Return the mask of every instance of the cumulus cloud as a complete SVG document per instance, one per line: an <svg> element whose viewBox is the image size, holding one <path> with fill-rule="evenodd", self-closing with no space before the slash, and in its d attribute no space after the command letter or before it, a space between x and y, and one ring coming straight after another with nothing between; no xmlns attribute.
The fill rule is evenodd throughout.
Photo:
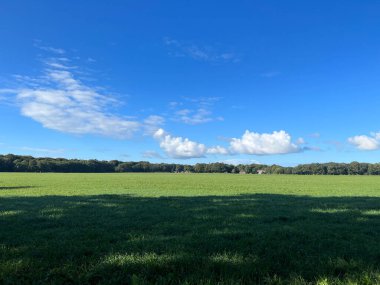
<svg viewBox="0 0 380 285"><path fill-rule="evenodd" d="M246 131L241 138L234 138L230 139L229 147L217 146L208 147L204 144L192 141L187 138L173 136L167 133L164 129L160 128L154 133L153 137L160 142L160 147L169 157L182 159L185 158L197 158L204 157L207 155L233 155L238 154L261 155L268 155L294 153L299 152L305 149L295 143L292 143L291 136L284 131L273 132L272 134L262 134Z"/></svg>
<svg viewBox="0 0 380 285"><path fill-rule="evenodd" d="M356 147L357 149L362 150L375 150L380 149L380 133L372 133L371 136L361 135L348 138L348 142Z"/></svg>
<svg viewBox="0 0 380 285"><path fill-rule="evenodd" d="M41 123L44 127L62 132L76 134L94 134L120 138L128 138L140 127L140 123L126 118L122 116L114 115L108 111L116 102L111 96L101 93L97 88L87 85L78 78L70 66L68 67L66 58L54 58L44 61L45 66L41 77L35 78L18 76L24 87L12 90L16 95L19 106L23 115Z"/></svg>
<svg viewBox="0 0 380 285"><path fill-rule="evenodd" d="M187 138L180 137L176 137L172 136L166 132L161 128L154 133L154 138L159 141L160 147L169 157L181 159L196 158L204 157L207 151L206 145L192 141Z"/></svg>
<svg viewBox="0 0 380 285"><path fill-rule="evenodd" d="M242 138L232 138L230 142L230 151L233 153L243 154L260 155L264 155L283 154L299 152L303 149L296 144L292 143L290 135L284 131L275 131L271 134L267 133L260 134L260 133L251 132L247 130L243 135Z"/></svg>

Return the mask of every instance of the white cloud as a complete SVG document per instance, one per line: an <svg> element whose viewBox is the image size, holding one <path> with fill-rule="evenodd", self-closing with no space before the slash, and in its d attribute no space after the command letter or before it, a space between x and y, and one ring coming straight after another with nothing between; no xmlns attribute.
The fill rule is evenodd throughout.
<svg viewBox="0 0 380 285"><path fill-rule="evenodd" d="M153 137L160 142L160 147L169 157L176 158L197 158L204 157L207 155L229 155L240 154L263 155L283 154L299 152L304 149L294 143L292 143L290 135L284 131L274 132L271 134L262 134L246 131L241 139L235 138L231 138L229 148L217 146L208 147L204 144L192 141L187 138L179 137L175 137L167 133L164 129L160 128L154 133Z"/></svg>
<svg viewBox="0 0 380 285"><path fill-rule="evenodd" d="M167 133L161 128L154 133L154 138L160 142L160 147L169 157L182 159L193 158L197 158L204 157L207 151L206 145L192 141L187 138L179 137L174 137Z"/></svg>
<svg viewBox="0 0 380 285"><path fill-rule="evenodd" d="M22 114L40 123L46 128L53 129L62 132L76 134L94 134L120 138L129 138L134 132L138 130L141 124L135 121L111 113L107 110L118 101L109 96L101 93L97 88L87 85L77 78L71 67L66 65L58 58L45 61L44 75L39 78L30 78L23 81L23 77L18 77L25 86L11 91L17 95L17 102L21 109Z"/></svg>
<svg viewBox="0 0 380 285"><path fill-rule="evenodd" d="M348 142L356 147L357 149L362 150L375 150L380 149L380 133L372 133L371 136L361 135L348 138Z"/></svg>
<svg viewBox="0 0 380 285"><path fill-rule="evenodd" d="M230 142L230 151L233 153L244 154L261 155L284 154L291 153L300 152L302 149L291 141L291 136L284 131L276 131L271 134L265 133L262 134L258 133L251 132L247 130L243 135L242 138L233 138Z"/></svg>
<svg viewBox="0 0 380 285"><path fill-rule="evenodd" d="M215 154L228 155L229 153L228 149L225 148L220 146L217 146L209 148L207 150L208 155L209 154Z"/></svg>

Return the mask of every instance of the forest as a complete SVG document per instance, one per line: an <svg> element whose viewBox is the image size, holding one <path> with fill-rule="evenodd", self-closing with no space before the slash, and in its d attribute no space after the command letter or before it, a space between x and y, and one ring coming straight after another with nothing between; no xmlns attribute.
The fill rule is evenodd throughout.
<svg viewBox="0 0 380 285"><path fill-rule="evenodd" d="M292 167L284 167L279 165L247 164L233 165L219 162L215 163L198 163L194 165L185 164L163 163L151 163L147 161L131 162L125 162L116 160L102 161L93 159L87 160L43 157L39 158L27 156L8 154L6 155L0 155L0 172L39 172L84 173L103 173L126 172L144 172L189 173L220 173L255 174L259 173L266 174L284 174L307 175L380 175L380 163L373 163L375 164L354 162L348 163L334 163L336 162L303 164Z"/></svg>

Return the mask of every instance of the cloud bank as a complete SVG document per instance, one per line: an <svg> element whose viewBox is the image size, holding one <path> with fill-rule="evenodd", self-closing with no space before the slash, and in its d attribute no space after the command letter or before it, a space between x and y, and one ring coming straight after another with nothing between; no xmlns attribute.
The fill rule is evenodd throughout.
<svg viewBox="0 0 380 285"><path fill-rule="evenodd" d="M232 138L228 148L217 146L208 147L204 144L189 140L188 138L176 137L169 134L164 129L160 129L155 132L154 138L160 142L160 147L169 157L178 159L199 158L204 157L208 154L213 155L232 155L237 154L260 155L269 155L295 153L303 150L299 145L292 143L290 135L284 131L276 131L271 134L262 134L246 131L241 138Z"/></svg>

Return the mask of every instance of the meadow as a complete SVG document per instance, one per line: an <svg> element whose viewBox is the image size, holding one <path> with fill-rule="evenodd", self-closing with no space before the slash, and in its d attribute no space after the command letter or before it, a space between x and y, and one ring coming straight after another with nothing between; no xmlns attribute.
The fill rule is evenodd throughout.
<svg viewBox="0 0 380 285"><path fill-rule="evenodd" d="M196 174L82 174L0 173L0 284L245 284L380 284L380 176L302 176L270 175Z"/></svg>

